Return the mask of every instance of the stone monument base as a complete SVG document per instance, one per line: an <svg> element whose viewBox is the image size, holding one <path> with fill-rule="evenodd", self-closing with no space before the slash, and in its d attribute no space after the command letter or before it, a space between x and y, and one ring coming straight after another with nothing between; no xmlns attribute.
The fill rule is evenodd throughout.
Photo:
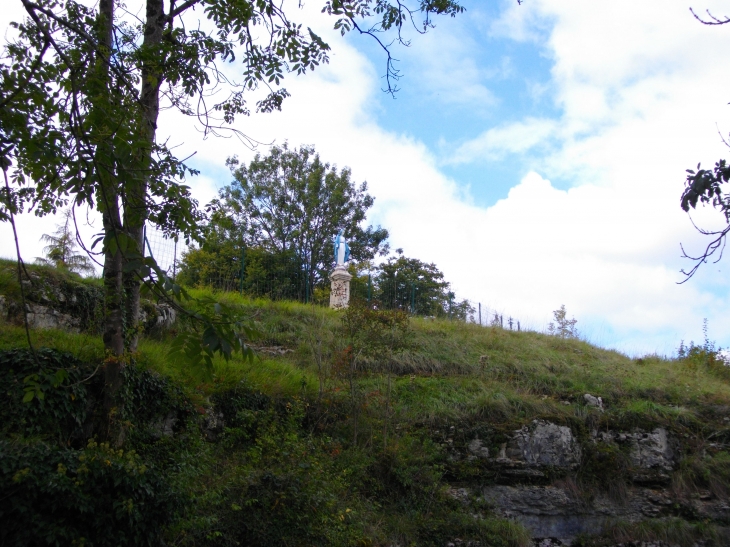
<svg viewBox="0 0 730 547"><path fill-rule="evenodd" d="M330 275L331 283L330 308L337 309L347 308L349 304L350 292L350 283L352 276L343 265L338 265Z"/></svg>

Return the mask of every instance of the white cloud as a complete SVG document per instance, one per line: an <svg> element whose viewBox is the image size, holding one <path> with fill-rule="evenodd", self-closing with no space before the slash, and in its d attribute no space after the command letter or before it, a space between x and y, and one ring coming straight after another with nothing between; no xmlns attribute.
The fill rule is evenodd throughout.
<svg viewBox="0 0 730 547"><path fill-rule="evenodd" d="M285 102L284 112L241 119L236 128L262 142L314 143L324 160L352 167L354 180L368 180L376 204L372 220L391 230L393 247L403 247L408 255L435 262L462 295L542 329L551 318L550 312L563 304L598 341L632 351L670 351L681 338L699 340L702 317L709 317L711 332L730 332L728 276L706 267L697 282L677 287L679 240L696 246L699 241L678 205L684 170L701 160L706 164L725 154L715 132L715 122L730 129L724 105L730 100L730 73L723 70L730 32L701 26L683 8L658 1L578 4L564 0L537 0L509 10L492 28L493 35L537 42L553 62L551 89L561 113L559 119L528 118L490 128L455 151L453 161L518 157L514 171L533 170L501 200L489 208L479 208L463 197L462 188L440 171L437 157L420 141L383 130L374 123L373 102L380 88L379 73L349 42L322 30L333 46L332 63L309 75L286 82L293 97ZM202 141L188 121L165 113L159 131L181 145L181 155L194 150L206 176L192 183L202 202L228 181L221 168L226 157L238 153L245 162L254 154L232 138ZM485 73L466 48L458 49L458 34L437 34L449 29L439 28L434 33L444 45L445 60L460 59L451 74L440 60L433 69L440 77L420 79L426 93L455 92L438 79L451 76L474 85L456 93L460 100L487 101L491 93L484 84ZM21 236L30 250L44 228L33 218L21 220ZM10 256L10 246L3 246L2 255ZM1 240L10 241L3 225ZM559 189L548 180L560 181Z"/></svg>
<svg viewBox="0 0 730 547"><path fill-rule="evenodd" d="M471 35L464 32L464 27L457 22L448 21L449 32L440 32L443 25L423 36L417 36L418 43L411 49L403 51L401 55L409 57L410 70L405 85L414 85L424 90L432 99L445 104L455 104L468 107L475 112L485 112L499 105L499 100L486 85L487 80L504 78L513 70L509 58L503 58L497 66L491 67L481 66L473 54L479 46Z"/></svg>
<svg viewBox="0 0 730 547"><path fill-rule="evenodd" d="M548 144L551 139L555 137L560 128L556 120L548 119L529 118L524 120L488 129L479 136L459 146L443 163L450 164L468 163L476 161L487 160L493 161L503 159L507 154L522 153L527 152L536 147Z"/></svg>

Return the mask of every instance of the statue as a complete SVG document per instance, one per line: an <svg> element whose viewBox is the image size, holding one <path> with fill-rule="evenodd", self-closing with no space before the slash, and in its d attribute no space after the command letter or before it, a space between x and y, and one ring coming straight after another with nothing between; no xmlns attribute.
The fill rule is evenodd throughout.
<svg viewBox="0 0 730 547"><path fill-rule="evenodd" d="M350 249L345 240L343 234L343 230L340 231L334 240L334 254L336 265L334 270L330 275L331 284L330 301L330 307L336 309L340 309L348 307L350 295L350 281L352 276L347 270L345 263L349 260L350 254Z"/></svg>
<svg viewBox="0 0 730 547"><path fill-rule="evenodd" d="M334 254L336 265L336 267L344 267L345 263L349 260L350 252L350 248L344 238L343 234L343 230L340 231L334 240Z"/></svg>

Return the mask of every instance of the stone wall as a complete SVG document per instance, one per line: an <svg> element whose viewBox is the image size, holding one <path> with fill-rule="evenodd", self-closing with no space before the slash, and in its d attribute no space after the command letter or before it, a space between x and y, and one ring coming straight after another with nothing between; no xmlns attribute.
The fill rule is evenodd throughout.
<svg viewBox="0 0 730 547"><path fill-rule="evenodd" d="M100 332L103 318L103 291L101 287L75 278L69 274L52 271L38 271L30 270L31 279L22 281L26 300L26 313L30 328L47 329L52 328L66 330L72 332ZM140 312L140 321L146 332L170 328L177 320L176 311L168 304L143 301ZM0 295L0 319L20 325L24 323L22 303L19 289Z"/></svg>

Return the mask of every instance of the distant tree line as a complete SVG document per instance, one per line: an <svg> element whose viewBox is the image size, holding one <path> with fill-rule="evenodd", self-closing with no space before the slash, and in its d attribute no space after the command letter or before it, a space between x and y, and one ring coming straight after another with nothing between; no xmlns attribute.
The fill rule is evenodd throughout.
<svg viewBox="0 0 730 547"><path fill-rule="evenodd" d="M364 225L368 211L374 203L366 182L357 184L351 180L351 170L324 163L311 145L293 149L286 144L274 146L267 155L257 154L247 167L234 157L226 161L234 179L209 206L209 219L203 228L203 243L183 253L177 280L189 286L208 286L223 290L240 290L245 293L278 299L327 300L329 293L329 274L334 266L333 238L341 229L351 248L350 270L353 275L351 290L353 297L367 299L386 309L401 309L418 315L447 316L466 320L474 311L467 301L457 301L442 273L435 264L404 256L402 249L389 256L388 231L380 226ZM376 265L376 256L386 259Z"/></svg>

